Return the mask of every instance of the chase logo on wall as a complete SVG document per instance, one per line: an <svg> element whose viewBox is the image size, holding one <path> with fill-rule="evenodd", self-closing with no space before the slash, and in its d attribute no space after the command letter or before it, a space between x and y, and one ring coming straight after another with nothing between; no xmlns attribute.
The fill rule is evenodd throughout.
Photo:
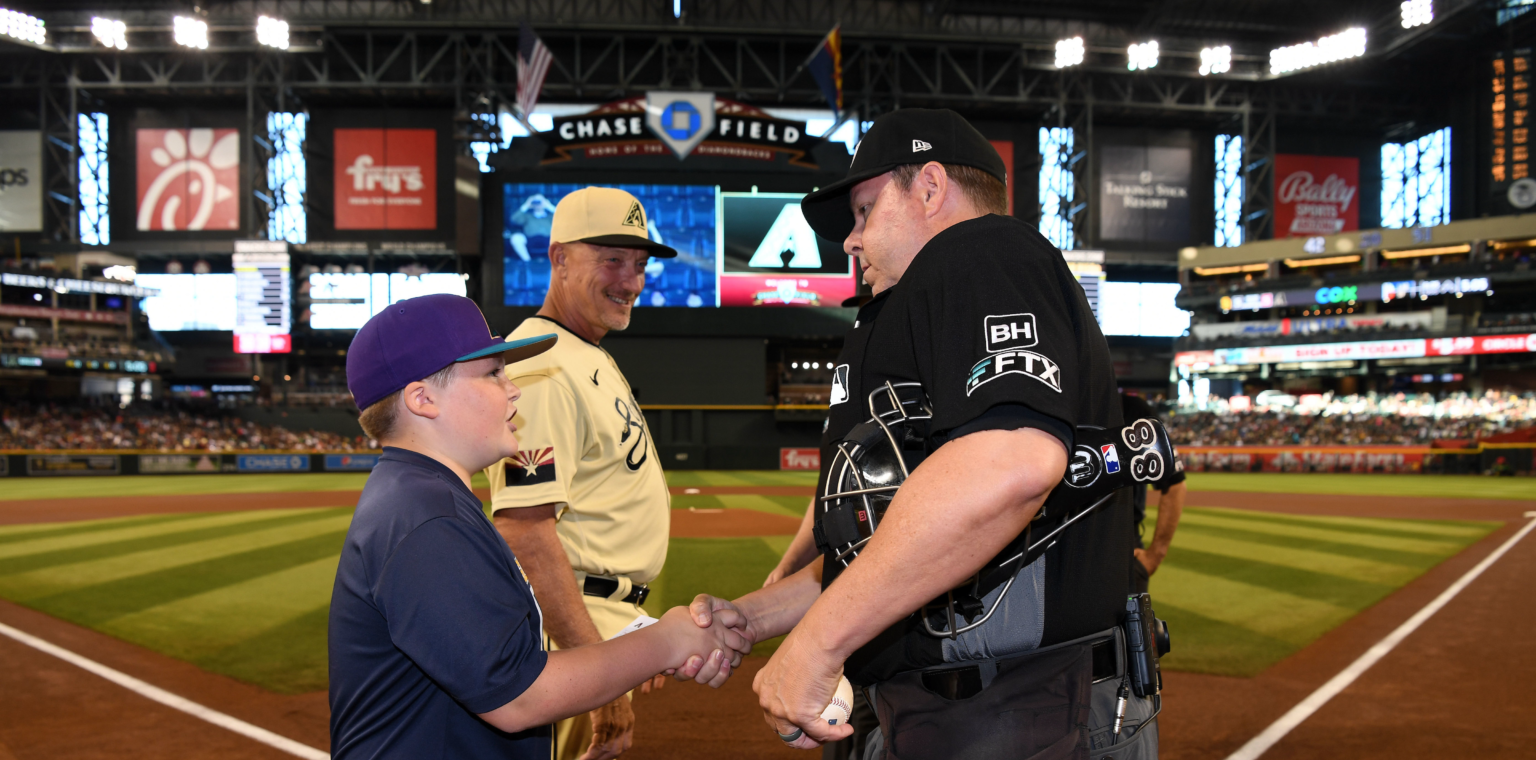
<svg viewBox="0 0 1536 760"><path fill-rule="evenodd" d="M708 92L647 92L645 104L646 124L680 160L685 158L713 131L715 124L715 94Z"/></svg>

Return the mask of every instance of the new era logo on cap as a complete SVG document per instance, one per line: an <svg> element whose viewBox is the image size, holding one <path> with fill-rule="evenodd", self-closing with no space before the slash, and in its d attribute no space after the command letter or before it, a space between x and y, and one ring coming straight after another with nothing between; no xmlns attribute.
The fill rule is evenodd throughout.
<svg viewBox="0 0 1536 760"><path fill-rule="evenodd" d="M912 142L912 151L913 153L930 150L934 147L929 143L921 140L914 139Z"/></svg>

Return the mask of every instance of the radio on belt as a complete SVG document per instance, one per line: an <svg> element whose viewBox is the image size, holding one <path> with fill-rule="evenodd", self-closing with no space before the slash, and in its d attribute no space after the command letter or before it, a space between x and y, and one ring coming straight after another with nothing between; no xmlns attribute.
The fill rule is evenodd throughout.
<svg viewBox="0 0 1536 760"><path fill-rule="evenodd" d="M1132 688L1137 697L1148 697L1158 695L1161 688L1160 657L1170 651L1171 645L1166 621L1156 619L1148 593L1128 595L1126 606L1125 637L1129 657L1128 668Z"/></svg>

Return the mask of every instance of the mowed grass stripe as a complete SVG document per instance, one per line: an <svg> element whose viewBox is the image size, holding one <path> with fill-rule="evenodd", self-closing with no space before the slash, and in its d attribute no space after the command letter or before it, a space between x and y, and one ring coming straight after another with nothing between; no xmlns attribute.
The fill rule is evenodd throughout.
<svg viewBox="0 0 1536 760"><path fill-rule="evenodd" d="M114 530L127 527L142 525L148 525L203 516L169 513L104 519L87 521L54 522L0 526L0 548L6 544L69 535L83 535L94 532ZM5 507L0 504L0 512Z"/></svg>
<svg viewBox="0 0 1536 760"><path fill-rule="evenodd" d="M1492 478L1470 475L1412 475L1332 473L1188 473L1188 486L1191 491L1233 491L1271 493L1356 495L1372 497L1395 496L1465 499L1501 499L1536 500L1536 478Z"/></svg>
<svg viewBox="0 0 1536 760"><path fill-rule="evenodd" d="M1358 610L1330 602L1309 598L1292 592L1258 586L1227 577L1200 572L1165 563L1158 569L1152 590L1154 608L1163 601L1218 621L1241 627L1299 648L1351 616Z"/></svg>
<svg viewBox="0 0 1536 760"><path fill-rule="evenodd" d="M1409 565L1351 556L1322 550L1306 543L1300 545L1280 544L1239 539L1231 535L1197 530L1179 530L1169 557L1170 562L1187 551L1219 556L1228 564L1252 562L1319 573L1330 577L1393 586L1418 573L1424 565L1422 561Z"/></svg>
<svg viewBox="0 0 1536 760"><path fill-rule="evenodd" d="M1448 536L1437 539L1418 537L1403 537L1381 536L1352 529L1331 527L1323 517L1310 524L1297 522L1272 522L1259 527L1250 520L1236 519L1224 514L1189 510L1181 522L1181 527L1187 524L1193 527L1220 529L1224 528L1252 532L1256 531L1279 537L1310 539L1329 544L1341 544L1411 554L1437 556L1454 549L1462 543L1458 538Z"/></svg>
<svg viewBox="0 0 1536 760"><path fill-rule="evenodd" d="M1350 543L1326 541L1320 539L1283 535L1257 530L1250 530L1203 524L1197 521L1181 522L1178 534L1195 534L1312 551L1422 569L1453 553L1456 547L1448 547L1445 552L1434 554L1399 551Z"/></svg>
<svg viewBox="0 0 1536 760"><path fill-rule="evenodd" d="M161 548L41 568L13 575L0 576L0 595L25 603L81 587L97 585L174 568L183 567L232 554L250 551L345 530L351 518L351 510L315 510L319 519L197 542L177 544L174 550Z"/></svg>
<svg viewBox="0 0 1536 760"><path fill-rule="evenodd" d="M210 656L196 659L193 663L205 669L259 685L282 694L295 694L325 690L328 684L327 650L328 600L325 605Z"/></svg>
<svg viewBox="0 0 1536 760"><path fill-rule="evenodd" d="M216 517L206 517L74 537L64 536L41 540L35 544L15 544L0 548L0 576L11 575L35 569L170 547L326 518L325 510L294 510L272 511L258 511L229 513Z"/></svg>
<svg viewBox="0 0 1536 760"><path fill-rule="evenodd" d="M1261 634L1245 627L1202 615L1178 606L1156 595L1157 588L1154 584L1154 609L1158 617L1167 622L1172 646L1170 653L1161 658L1162 669L1246 677L1257 675L1270 665L1298 648L1288 642Z"/></svg>
<svg viewBox="0 0 1536 760"><path fill-rule="evenodd" d="M1481 536L1486 533L1488 522L1457 520L1416 520L1393 518L1376 518L1323 515L1301 515L1274 513L1210 506L1200 506L1201 511L1235 520L1245 520L1257 523L1316 526L1321 525L1344 530L1351 533L1403 538L1431 538Z"/></svg>
<svg viewBox="0 0 1536 760"><path fill-rule="evenodd" d="M1228 554L1202 551L1184 545L1170 552L1165 564L1184 570L1202 574L1344 607L1362 607L1374 603L1391 591L1396 585L1372 582L1329 572L1319 572L1296 566L1262 561L1252 557L1236 558ZM1407 575L1401 567L1396 576Z"/></svg>
<svg viewBox="0 0 1536 760"><path fill-rule="evenodd" d="M28 606L93 627L99 626L107 621L155 606L214 590L237 585L246 581L323 559L334 561L339 556L345 536L344 529L248 551L229 554L104 583L92 585L29 600Z"/></svg>
<svg viewBox="0 0 1536 760"><path fill-rule="evenodd" d="M668 485L676 487L741 486L801 486L814 487L817 481L818 473L814 471L683 471L674 470L666 473Z"/></svg>
<svg viewBox="0 0 1536 760"><path fill-rule="evenodd" d="M267 557L250 557L237 581L144 607L94 626L105 632L192 662L211 656L251 638L266 635L290 621L328 605L340 553L333 553L262 574L262 561L275 559L270 549ZM301 546L290 544L282 546L290 561L302 558ZM227 563L216 572L237 569Z"/></svg>
<svg viewBox="0 0 1536 760"><path fill-rule="evenodd" d="M175 494L275 493L298 491L354 491L362 489L368 473L250 473L246 474L214 473L183 475L139 475L63 478L55 477L9 478L0 501L98 497L155 496Z"/></svg>

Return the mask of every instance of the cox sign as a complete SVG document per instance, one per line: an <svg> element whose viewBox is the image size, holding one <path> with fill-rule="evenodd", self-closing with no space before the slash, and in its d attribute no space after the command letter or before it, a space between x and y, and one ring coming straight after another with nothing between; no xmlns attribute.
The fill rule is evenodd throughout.
<svg viewBox="0 0 1536 760"><path fill-rule="evenodd" d="M1336 286L1320 288L1315 293L1316 304L1326 304L1352 302L1357 301L1358 286Z"/></svg>

